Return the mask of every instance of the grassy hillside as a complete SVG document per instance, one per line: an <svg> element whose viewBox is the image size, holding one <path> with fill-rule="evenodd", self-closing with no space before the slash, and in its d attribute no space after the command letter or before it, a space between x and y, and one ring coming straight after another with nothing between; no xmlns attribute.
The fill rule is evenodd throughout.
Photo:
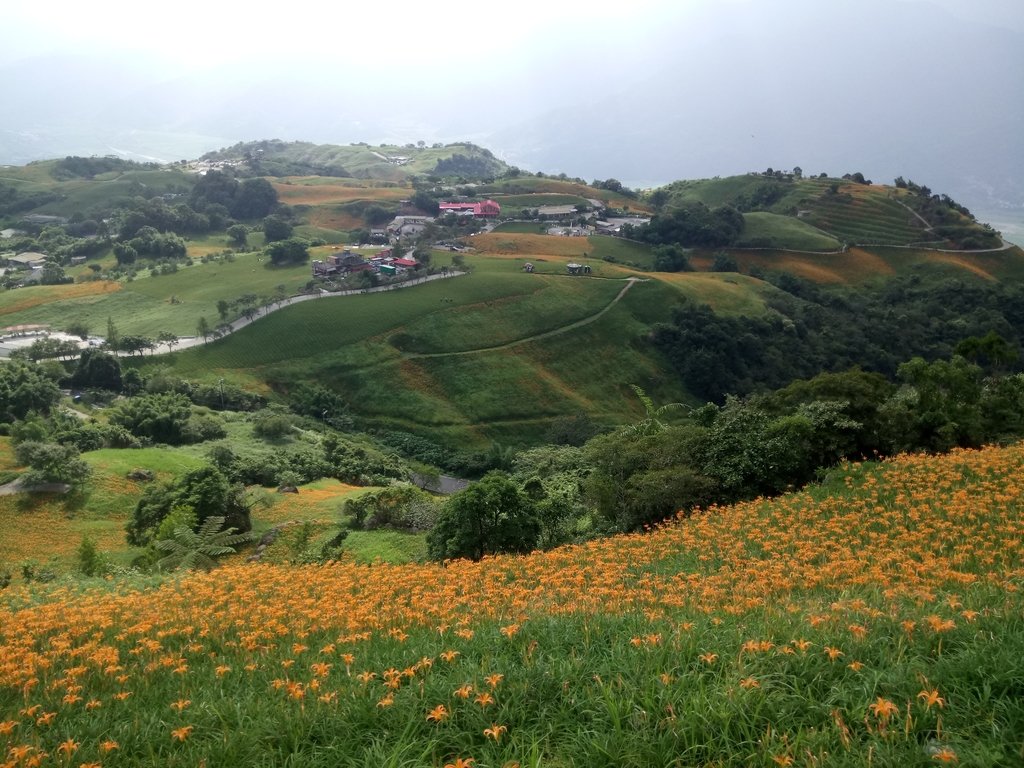
<svg viewBox="0 0 1024 768"><path fill-rule="evenodd" d="M354 413L368 424L428 432L461 445L485 445L491 440L521 442L539 439L554 418L586 410L597 418L615 423L640 411L628 384L639 383L672 400L686 395L663 379L661 364L639 342L650 319L667 317L675 291L657 282L637 283L616 303L625 281L573 278L564 273L565 258L547 257L537 264L549 273L524 274L519 259L470 258L476 269L472 275L385 293L310 301L274 313L228 338L174 355L175 371L187 377L240 374L287 391L298 381L316 381L341 393ZM607 312L589 324L537 340L530 340L593 318L607 308ZM609 278L626 276L610 265L605 265Z"/></svg>
<svg viewBox="0 0 1024 768"><path fill-rule="evenodd" d="M744 213L745 228L736 245L740 248L747 246L775 248L781 250L812 251L825 251L838 249L841 245L839 241L830 235L809 225L799 219L765 212Z"/></svg>
<svg viewBox="0 0 1024 768"><path fill-rule="evenodd" d="M907 190L879 184L859 184L839 179L820 179L767 178L759 173L732 177L674 182L662 189L669 206L697 202L713 207L731 205L746 213L748 226L739 245L750 244L752 240L770 240L775 247L802 250L831 250L835 241L852 246L884 245L901 246L916 244L944 248L956 246L937 233L912 210L914 199ZM955 223L977 234L984 232L980 224L966 217L954 215ZM829 239L816 242L810 237L813 230ZM788 219L765 218L769 213ZM803 229L802 224L810 225L814 230Z"/></svg>
<svg viewBox="0 0 1024 768"><path fill-rule="evenodd" d="M141 169L108 172L89 179L83 178L57 179L54 174L58 161L43 161L20 167L11 166L0 169L0 193L5 188L14 188L22 196L49 192L54 199L20 211L68 217L77 212L85 215L99 211L108 211L119 202L140 196L189 193L194 183L194 176L177 168Z"/></svg>
<svg viewBox="0 0 1024 768"><path fill-rule="evenodd" d="M453 143L441 146L387 145L372 146L362 143L344 146L268 140L240 144L204 155L203 160L236 162L252 174L275 176L314 175L399 181L414 175L436 174L473 178L499 175L508 168L487 150L468 143Z"/></svg>
<svg viewBox="0 0 1024 768"><path fill-rule="evenodd" d="M653 531L532 555L439 565L367 566L345 561L324 567L240 565L138 586L125 582L9 588L0 595L0 738L8 755L29 757L42 752L85 764L219 766L295 762L307 765L563 766L748 765L1015 765L1024 759L1024 698L1020 694L1020 659L1024 657L1020 504L1024 498L1024 448L1013 448L916 457L834 471L825 486L780 498L709 510Z"/></svg>
<svg viewBox="0 0 1024 768"><path fill-rule="evenodd" d="M278 268L269 265L259 252L238 253L233 261L217 261L181 267L176 273L151 277L146 273L131 282L96 281L70 285L27 287L0 293L0 323L7 325L18 323L42 323L59 329L76 320L85 321L95 333L105 332L108 317L112 318L121 333L153 335L165 330L181 336L194 336L198 318L205 316L213 325L218 321L217 300L231 301L247 293L270 297L281 284L290 296L309 280L309 265ZM199 245L192 247L193 254L198 256L204 251L221 250L217 245Z"/></svg>
<svg viewBox="0 0 1024 768"><path fill-rule="evenodd" d="M480 185L476 191L480 193L489 195L499 200L505 195L560 195L568 198L595 199L601 200L611 207L630 210L634 212L646 213L652 210L645 201L603 189L597 189L577 181L527 175L508 179L502 179L490 184ZM537 203L541 204L557 204L555 203Z"/></svg>

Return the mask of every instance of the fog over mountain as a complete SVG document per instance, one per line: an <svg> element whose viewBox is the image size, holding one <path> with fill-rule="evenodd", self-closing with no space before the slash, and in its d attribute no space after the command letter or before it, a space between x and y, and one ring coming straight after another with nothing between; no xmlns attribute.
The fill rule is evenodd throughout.
<svg viewBox="0 0 1024 768"><path fill-rule="evenodd" d="M918 180L992 216L1024 217L1024 66L1024 11L1017 0L858 0L698 1L675 3L653 0L633 4L571 3L552 8L530 2L469 14L415 6L325 11L315 5L253 6L244 14L188 2L159 19L137 5L113 3L11 11L0 56L0 162L15 163L68 154L110 154L174 161L243 140L274 138L332 143L474 140L522 168L650 186L681 178L728 174L770 167L836 174L857 171L882 182L899 175Z"/></svg>

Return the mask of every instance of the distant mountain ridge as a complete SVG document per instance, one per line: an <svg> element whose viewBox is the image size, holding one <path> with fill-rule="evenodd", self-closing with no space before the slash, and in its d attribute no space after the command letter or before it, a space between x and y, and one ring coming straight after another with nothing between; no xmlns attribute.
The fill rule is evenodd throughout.
<svg viewBox="0 0 1024 768"><path fill-rule="evenodd" d="M510 167L486 149L469 142L437 143L428 146L423 142L401 146L383 144L375 146L360 142L345 146L298 141L289 142L275 139L239 143L227 148L204 154L198 161L212 163L225 162L236 163L255 175L280 176L325 176L398 181L415 174L452 176L457 175L469 179L489 178L506 172Z"/></svg>

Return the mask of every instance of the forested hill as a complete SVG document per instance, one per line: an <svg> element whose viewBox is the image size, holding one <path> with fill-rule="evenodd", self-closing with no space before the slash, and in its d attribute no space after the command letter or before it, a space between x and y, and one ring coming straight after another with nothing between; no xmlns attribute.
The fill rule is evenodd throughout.
<svg viewBox="0 0 1024 768"><path fill-rule="evenodd" d="M272 176L303 176L314 175L400 181L417 174L435 174L441 176L459 176L468 179L491 178L506 171L509 167L488 150L467 142L427 145L421 141L416 144L372 146L364 142L344 146L295 141L263 140L238 144L203 155L199 163L228 163L243 173Z"/></svg>
<svg viewBox="0 0 1024 768"><path fill-rule="evenodd" d="M720 178L677 181L649 193L649 202L662 214L648 231L635 234L653 244L677 244L688 246L763 248L810 251L831 251L853 246L893 246L938 249L977 250L1000 248L1003 244L997 232L975 218L972 212L946 194L933 192L928 186L900 177L889 183L874 183L860 172L844 173L840 179L821 175L806 177L798 166L790 171L772 170Z"/></svg>

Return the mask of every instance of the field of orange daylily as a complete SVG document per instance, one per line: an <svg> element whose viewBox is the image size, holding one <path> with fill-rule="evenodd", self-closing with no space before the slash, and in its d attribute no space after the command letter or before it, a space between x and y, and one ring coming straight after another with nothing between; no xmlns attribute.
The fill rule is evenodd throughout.
<svg viewBox="0 0 1024 768"><path fill-rule="evenodd" d="M472 765L478 767L524 765L1010 765L1024 762L1024 700L1020 659L1024 657L1024 518L1024 447L1017 446L838 468L824 485L777 499L711 509L648 531L530 555L433 565L234 566L153 582L122 580L10 588L0 594L0 761L0 765Z"/></svg>

